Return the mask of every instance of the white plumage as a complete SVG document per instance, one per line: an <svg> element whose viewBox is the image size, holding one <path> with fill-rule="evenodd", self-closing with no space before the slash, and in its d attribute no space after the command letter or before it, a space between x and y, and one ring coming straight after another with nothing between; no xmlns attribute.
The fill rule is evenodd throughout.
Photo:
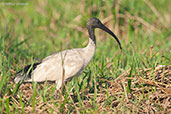
<svg viewBox="0 0 171 114"><path fill-rule="evenodd" d="M94 29L96 28L100 28L105 31L112 35L117 41L119 43L120 49L121 47L120 43L119 41L115 35L96 18L91 18L88 23L87 29L88 27L89 36L90 36L88 45L84 48L80 48L68 50L63 51L49 56L45 58L39 63L32 65L27 66L22 70L17 73L17 76L14 81L17 83L25 77L25 75L27 75L25 79L24 78L24 82L33 82L31 81L37 82L52 81L56 81L57 85L56 87L57 91L62 85L62 81L63 73L64 70L64 81L75 76L79 76L83 71L92 59L94 55L96 47L96 41L94 33ZM30 68L33 67L32 69Z"/></svg>

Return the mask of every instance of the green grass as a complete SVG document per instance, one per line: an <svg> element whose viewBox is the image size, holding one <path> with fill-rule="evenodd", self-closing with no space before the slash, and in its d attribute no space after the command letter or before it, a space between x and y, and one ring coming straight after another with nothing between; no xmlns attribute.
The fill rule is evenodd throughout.
<svg viewBox="0 0 171 114"><path fill-rule="evenodd" d="M85 0L65 0L59 1L55 0L40 2L42 1L24 1L28 4L24 6L22 5L7 5L7 3L19 3L23 2L22 0L10 1L0 2L0 113L18 113L41 112L41 111L50 113L59 112L69 113L73 112L82 113L99 113L99 110L105 109L100 113L106 113L111 111L131 113L132 109L135 113L143 111L143 104L141 103L151 100L149 94L155 93L155 88L152 87L147 94L142 92L140 96L135 94L134 99L129 98L129 94L133 94L131 90L139 87L130 79L126 80L126 92L128 96L129 103L136 107L133 109L125 103L126 93L123 91L119 97L117 93L112 95L109 90L114 81L130 69L128 77L133 78L140 76L144 79L145 75L140 71L150 68L154 71L157 65L171 65L171 44L170 40L171 36L171 28L170 17L171 11L170 6L171 2L168 0L150 0L150 5L148 5L148 0L121 0L123 1L111 0L106 1L100 0L87 1ZM89 65L79 77L75 77L72 81L67 83L63 92L63 99L54 100L55 85L46 83L42 85L35 85L34 83L29 87L33 88L32 91L31 97L27 97L21 87L14 96L16 85L11 81L15 77L15 73L26 65L40 60L49 55L66 49L85 47L88 42L88 35L86 27L87 21L92 17L97 17L102 21L113 31L114 31L120 40L120 41L124 50L120 51L116 41L110 36L100 30L96 30L97 46L95 56ZM157 104L152 100L158 111L163 112L168 110L163 108L160 102ZM106 97L101 108L100 106L99 97L103 93ZM116 107L112 106L114 100L119 101L119 105ZM124 86L122 82L117 82L122 88L124 90ZM153 71L149 77L156 78ZM140 85L145 92L146 85ZM84 96L90 96L87 100ZM106 80L110 81L109 84Z"/></svg>

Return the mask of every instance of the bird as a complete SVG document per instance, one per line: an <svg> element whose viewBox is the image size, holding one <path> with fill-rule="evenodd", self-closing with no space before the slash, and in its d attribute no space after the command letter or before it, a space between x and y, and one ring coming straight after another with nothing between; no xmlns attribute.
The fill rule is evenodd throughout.
<svg viewBox="0 0 171 114"><path fill-rule="evenodd" d="M121 44L119 40L115 34L101 22L98 18L94 17L93 17L91 18L90 18L87 24L87 28L89 36L89 41L86 47L82 48L78 48L66 50L56 53L46 57L42 60L39 62L31 64L26 66L18 72L17 71L16 76L14 80L15 83L24 82L39 82L52 81L56 82L56 90L59 90L62 86L63 82L70 80L75 76L79 76L84 70L88 64L89 64L93 57L95 53L96 48L96 44L95 29L98 28L106 32L112 36L117 42L119 44L119 48L122 50Z"/></svg>

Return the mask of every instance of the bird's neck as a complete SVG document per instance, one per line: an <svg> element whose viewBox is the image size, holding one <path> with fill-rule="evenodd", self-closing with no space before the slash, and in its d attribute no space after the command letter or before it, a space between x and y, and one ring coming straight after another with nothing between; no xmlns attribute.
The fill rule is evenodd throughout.
<svg viewBox="0 0 171 114"><path fill-rule="evenodd" d="M83 49L82 54L83 52L83 57L85 57L86 64L88 65L88 64L91 60L93 57L95 53L96 47L96 45L93 39L91 38L89 38L89 42L87 46L84 48Z"/></svg>
<svg viewBox="0 0 171 114"><path fill-rule="evenodd" d="M87 46L85 48L84 47L82 52L84 56L82 56L86 58L84 58L86 62L86 64L87 66L89 62L90 62L94 55L96 48L96 39L94 33L94 28L90 27L88 27L89 38L89 42Z"/></svg>
<svg viewBox="0 0 171 114"><path fill-rule="evenodd" d="M96 40L94 30L94 28L90 26L88 26L88 29L89 37L93 42L96 46ZM89 39L89 41L90 41L90 40Z"/></svg>

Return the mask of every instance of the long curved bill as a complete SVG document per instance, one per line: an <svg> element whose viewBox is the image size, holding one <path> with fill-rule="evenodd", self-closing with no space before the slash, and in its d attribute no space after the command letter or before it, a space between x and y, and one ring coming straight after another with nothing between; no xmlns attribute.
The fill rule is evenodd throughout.
<svg viewBox="0 0 171 114"><path fill-rule="evenodd" d="M112 36L113 36L119 45L120 49L122 50L121 44L119 40L115 34L104 25L102 23L101 26L99 28L110 34Z"/></svg>

